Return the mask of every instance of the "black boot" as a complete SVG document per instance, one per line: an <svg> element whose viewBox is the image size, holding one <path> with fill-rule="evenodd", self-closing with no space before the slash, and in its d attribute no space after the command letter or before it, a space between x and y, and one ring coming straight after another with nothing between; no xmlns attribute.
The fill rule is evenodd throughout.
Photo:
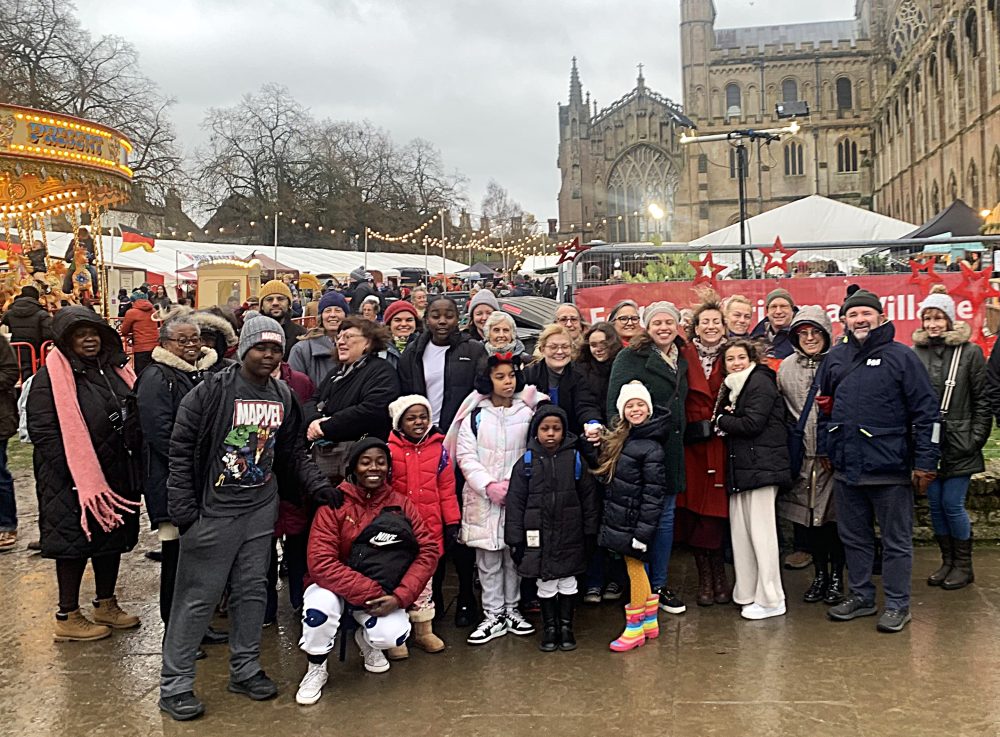
<svg viewBox="0 0 1000 737"><path fill-rule="evenodd" d="M940 548L942 559L942 564L940 568L930 575L927 579L927 584L931 586L941 586L951 572L954 565L954 541L952 537L948 535L935 535L935 539L938 543Z"/></svg>
<svg viewBox="0 0 1000 737"><path fill-rule="evenodd" d="M560 641L559 648L564 651L568 651L575 650L577 646L573 629L573 622L575 606L575 596L565 595L560 594L558 597L558 604Z"/></svg>
<svg viewBox="0 0 1000 737"><path fill-rule="evenodd" d="M807 603L816 603L822 601L826 595L828 583L828 577L826 571L817 569L816 574L810 586L803 596L803 601Z"/></svg>
<svg viewBox="0 0 1000 737"><path fill-rule="evenodd" d="M559 613L559 596L554 597L540 599L540 606L543 626L542 627L542 638L538 648L544 652L553 652L557 650L559 646L559 625L558 621Z"/></svg>
<svg viewBox="0 0 1000 737"><path fill-rule="evenodd" d="M843 586L843 569L839 568L833 567L828 578L826 591L824 597L824 602L830 606L838 604L844 599Z"/></svg>
<svg viewBox="0 0 1000 737"><path fill-rule="evenodd" d="M951 539L954 553L954 566L941 585L942 589L953 590L962 588L974 581L974 574L972 564L972 552L973 540L971 534L967 540Z"/></svg>

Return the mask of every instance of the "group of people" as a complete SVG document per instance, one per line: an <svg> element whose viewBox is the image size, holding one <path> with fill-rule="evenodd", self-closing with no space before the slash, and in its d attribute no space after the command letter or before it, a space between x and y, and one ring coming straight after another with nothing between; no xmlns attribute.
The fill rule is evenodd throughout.
<svg viewBox="0 0 1000 737"><path fill-rule="evenodd" d="M786 614L777 516L789 521L816 569L803 600L826 603L833 621L878 614L872 568L880 563L884 594L877 629L897 633L909 622L914 490L928 495L943 564L927 582L951 590L972 583L972 530L963 504L971 475L983 469L983 453L1000 391L1000 356L988 366L948 294L934 292L923 300L913 349L897 342L877 295L852 289L840 309L841 333L822 308L796 306L787 290L775 289L765 299L766 317L754 327L751 300L707 294L687 311L667 302L616 304L606 320L587 326L575 305L561 304L529 354L492 292L483 289L462 310L446 295L391 301L375 318L364 310L370 294L326 292L318 302L318 325L308 332L292 321L289 285L273 280L262 286L258 307L237 320L223 310L165 310L146 366L128 364L119 335L89 308L65 307L51 325L56 347L26 393L27 432L34 447L42 555L55 559L60 596L53 630L57 640L97 640L140 623L116 601L120 557L138 543L140 500L161 543L160 615L165 626L159 707L176 720L195 719L205 711L194 691L196 661L206 645L229 641L231 691L262 701L279 692L259 663L261 630L276 619L278 543L287 569L289 604L301 616L305 672L295 696L299 704L315 704L322 695L336 638L354 637L367 671L382 673L414 647L435 654L446 646L433 627L449 607L443 587L450 566L458 576L453 618L471 646L537 632L528 614L540 613L540 650L574 650L576 604L625 599L623 628L608 647L619 653L659 636L659 612L682 614L687 605L670 578L672 552L680 542L694 550L698 606L737 604L744 619L759 620ZM97 592L89 618L80 610L80 585L89 559ZM222 601L228 609L228 634L210 627ZM9 527L5 486L0 476L0 535ZM0 400L5 385L0 343Z"/></svg>

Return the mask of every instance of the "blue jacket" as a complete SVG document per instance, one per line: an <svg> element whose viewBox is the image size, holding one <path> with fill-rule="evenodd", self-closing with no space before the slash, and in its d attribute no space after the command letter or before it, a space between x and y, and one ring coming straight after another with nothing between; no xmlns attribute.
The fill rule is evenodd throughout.
<svg viewBox="0 0 1000 737"><path fill-rule="evenodd" d="M772 340L768 340L769 337L767 329L770 322L765 318L758 323L753 329L749 335L750 339L761 339L769 346L766 352L768 356L778 359L783 359L793 354L795 350L790 340L790 334L789 327L782 328L774 335Z"/></svg>
<svg viewBox="0 0 1000 737"><path fill-rule="evenodd" d="M872 330L866 341L862 344L850 333L830 350L817 375L820 397L832 397L832 412L819 412L817 435L818 455L830 457L836 479L850 485L909 484L912 469L936 471L941 449L932 434L940 415L939 401L926 370L912 350L894 340L895 328L890 321Z"/></svg>

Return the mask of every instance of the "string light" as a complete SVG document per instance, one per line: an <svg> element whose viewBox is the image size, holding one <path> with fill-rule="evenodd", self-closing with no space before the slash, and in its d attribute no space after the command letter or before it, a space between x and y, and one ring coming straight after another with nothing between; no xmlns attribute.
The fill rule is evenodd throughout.
<svg viewBox="0 0 1000 737"><path fill-rule="evenodd" d="M393 243L404 243L420 235L436 221L445 212L441 210L432 215L430 218L421 225L409 232L401 235L390 235L376 231L366 226L365 230L368 236L377 240Z"/></svg>

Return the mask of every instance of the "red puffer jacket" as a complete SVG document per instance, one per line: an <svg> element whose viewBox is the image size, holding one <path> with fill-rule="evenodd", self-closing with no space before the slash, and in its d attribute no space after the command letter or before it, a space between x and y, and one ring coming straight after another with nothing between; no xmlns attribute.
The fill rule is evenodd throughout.
<svg viewBox="0 0 1000 737"><path fill-rule="evenodd" d="M354 606L363 607L365 602L390 593L394 595L403 609L412 605L433 574L439 558L438 545L414 504L405 496L396 492L387 484L371 493L345 480L339 487L344 495L344 503L338 510L324 505L316 512L310 533L307 551L308 572L305 584L315 583L341 597ZM378 583L347 566L352 544L357 537L375 518L381 510L388 506L399 506L412 524L419 546L419 552L397 588L391 592L385 592Z"/></svg>
<svg viewBox="0 0 1000 737"><path fill-rule="evenodd" d="M396 431L392 432L388 442L392 459L392 489L408 497L415 504L422 518L438 543L439 551L443 553L443 531L445 526L460 524L461 516L456 493L455 467L443 446L444 435L434 429L420 443L413 443Z"/></svg>
<svg viewBox="0 0 1000 737"><path fill-rule="evenodd" d="M140 299L133 302L131 307L125 314L121 327L121 335L126 338L131 337L133 341L133 351L138 352L145 352L152 351L159 343L159 324L151 319L155 308L150 301L145 299Z"/></svg>

